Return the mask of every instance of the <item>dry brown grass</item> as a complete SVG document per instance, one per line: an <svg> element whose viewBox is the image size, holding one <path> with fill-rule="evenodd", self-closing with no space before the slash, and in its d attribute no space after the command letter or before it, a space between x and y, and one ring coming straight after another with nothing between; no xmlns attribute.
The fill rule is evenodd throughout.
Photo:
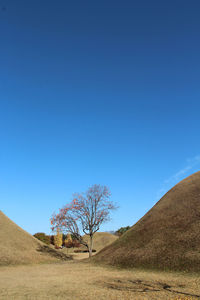
<svg viewBox="0 0 200 300"><path fill-rule="evenodd" d="M19 264L35 263L48 262L54 262L60 259L67 259L66 255L63 254L45 245L36 239L18 226L7 217L0 211L0 242L1 240L0 247L0 265Z"/></svg>
<svg viewBox="0 0 200 300"><path fill-rule="evenodd" d="M75 250L73 248L67 249L65 248L61 250L62 252L68 254L66 255L70 255L73 259L74 260L79 260L88 259L89 255L88 253L76 253L72 252ZM95 253L92 254L95 255Z"/></svg>
<svg viewBox="0 0 200 300"><path fill-rule="evenodd" d="M33 299L63 299L86 300L92 300L94 299L103 300L107 299L112 300L129 300L134 299L138 300L153 299L197 299L200 294L200 278L196 275L187 275L176 273L168 273L132 270L121 270L94 265L88 262L72 262L65 263L36 265L0 267L0 299L14 300Z"/></svg>
<svg viewBox="0 0 200 300"><path fill-rule="evenodd" d="M117 265L125 267L139 267L155 269L195 271L200 271L200 181L200 171L184 180L171 189L156 205L127 232L115 242L98 253L94 258L94 260L107 263L113 265Z"/></svg>

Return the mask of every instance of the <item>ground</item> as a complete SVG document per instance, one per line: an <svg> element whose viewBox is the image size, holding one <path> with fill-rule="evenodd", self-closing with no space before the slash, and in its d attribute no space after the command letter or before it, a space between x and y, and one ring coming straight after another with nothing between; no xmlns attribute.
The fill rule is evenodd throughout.
<svg viewBox="0 0 200 300"><path fill-rule="evenodd" d="M91 264L89 261L80 261L76 260L67 262L35 265L14 266L0 267L0 299L18 300L29 299L64 299L87 300L94 299L103 300L107 299L111 300L150 299L200 299L200 276L195 274L173 273L147 271L143 271L135 269L129 270L125 270Z"/></svg>

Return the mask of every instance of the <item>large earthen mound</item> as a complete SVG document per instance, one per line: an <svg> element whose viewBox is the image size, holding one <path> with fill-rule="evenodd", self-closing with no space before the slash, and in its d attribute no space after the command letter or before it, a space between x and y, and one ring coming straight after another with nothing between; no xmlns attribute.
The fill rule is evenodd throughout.
<svg viewBox="0 0 200 300"><path fill-rule="evenodd" d="M134 267L149 268L169 270L200 271L200 172L197 172L182 181L175 186L167 193L128 231L121 237L109 246L100 251L93 259L98 262L102 262L113 265L125 267Z"/></svg>
<svg viewBox="0 0 200 300"><path fill-rule="evenodd" d="M1 240L0 247L0 265L6 265L36 263L50 262L71 259L68 256L55 250L44 244L22 229L13 222L6 216L0 210L0 242Z"/></svg>

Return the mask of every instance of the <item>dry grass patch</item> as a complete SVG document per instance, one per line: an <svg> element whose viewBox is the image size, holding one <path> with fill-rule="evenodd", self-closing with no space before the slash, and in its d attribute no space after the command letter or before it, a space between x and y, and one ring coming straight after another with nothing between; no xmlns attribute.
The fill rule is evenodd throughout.
<svg viewBox="0 0 200 300"><path fill-rule="evenodd" d="M37 265L33 266L13 266L0 268L0 299L18 300L19 299L60 299L91 300L96 299L103 300L107 299L111 300L154 299L198 299L198 294L200 297L200 278L196 275L187 275L175 273L168 273L132 270L120 270L113 268L108 268L94 265L88 262L73 262Z"/></svg>

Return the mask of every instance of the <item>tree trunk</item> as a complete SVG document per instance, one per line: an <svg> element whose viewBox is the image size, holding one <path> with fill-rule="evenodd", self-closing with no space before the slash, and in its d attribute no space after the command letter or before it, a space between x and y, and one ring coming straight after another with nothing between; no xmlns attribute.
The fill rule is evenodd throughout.
<svg viewBox="0 0 200 300"><path fill-rule="evenodd" d="M93 257L92 256L93 242L93 235L90 235L90 239L89 250L89 258Z"/></svg>

